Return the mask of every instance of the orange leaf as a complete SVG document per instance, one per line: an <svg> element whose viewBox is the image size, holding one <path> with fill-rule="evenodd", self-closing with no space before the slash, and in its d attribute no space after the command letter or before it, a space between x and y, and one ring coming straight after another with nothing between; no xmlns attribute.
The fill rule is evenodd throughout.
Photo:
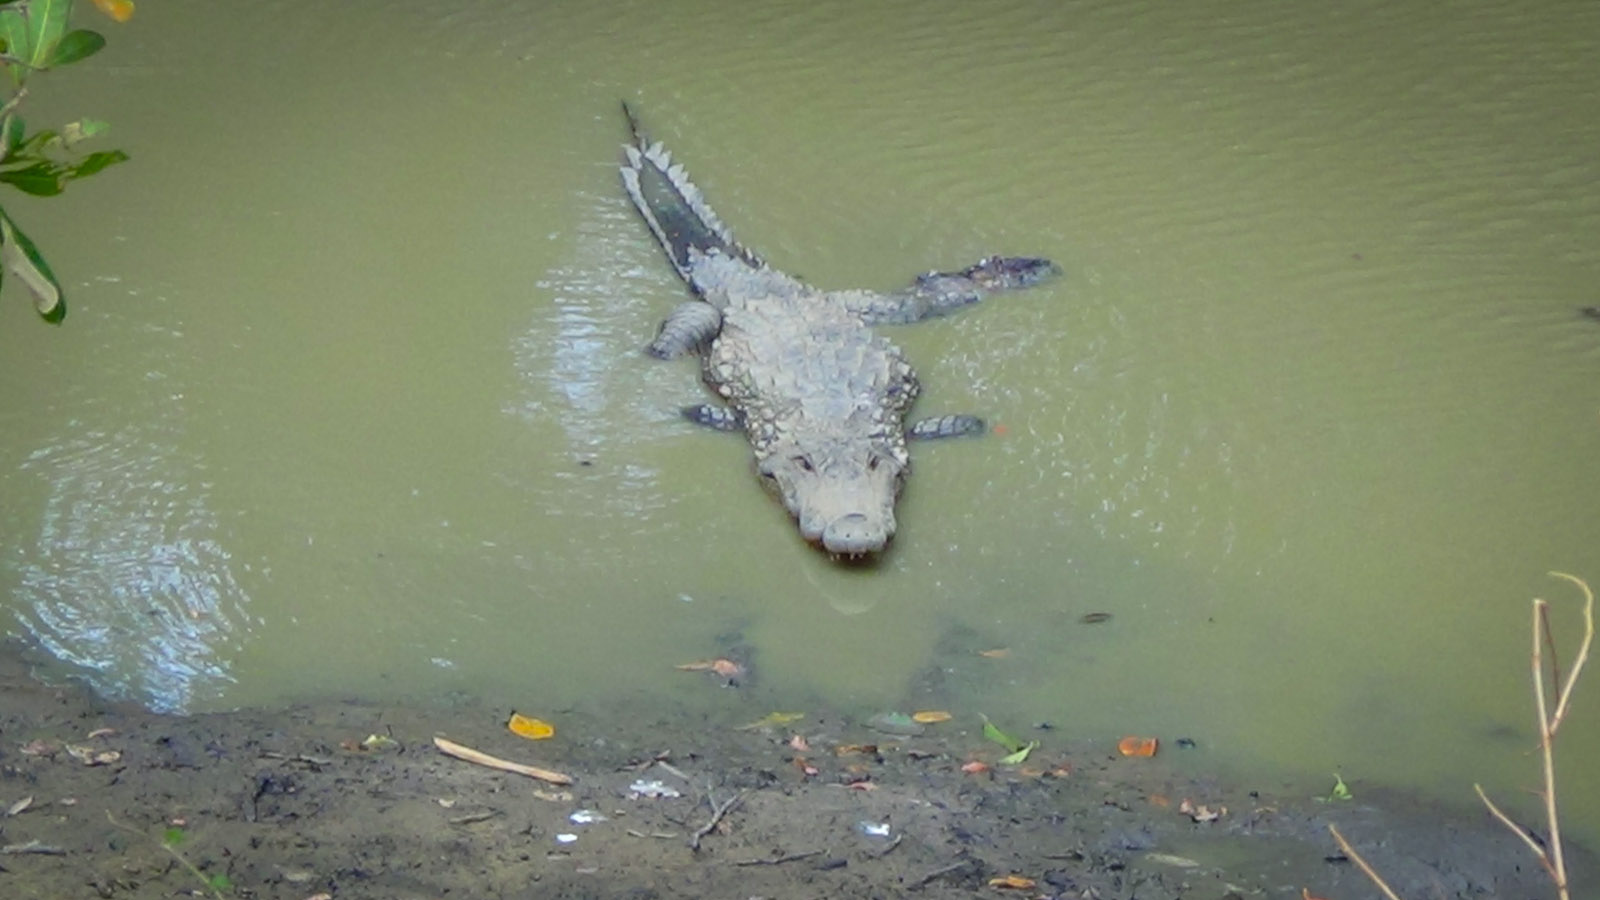
<svg viewBox="0 0 1600 900"><path fill-rule="evenodd" d="M108 16L119 23L128 21L134 13L135 5L131 0L93 0L95 6Z"/></svg>
<svg viewBox="0 0 1600 900"><path fill-rule="evenodd" d="M1018 875L1009 875L988 880L988 885L995 888L1025 890L1033 888L1036 884L1034 880Z"/></svg>
<svg viewBox="0 0 1600 900"><path fill-rule="evenodd" d="M1143 738L1135 736L1127 736L1120 740L1118 746L1119 751L1123 756L1144 757L1152 757L1157 753L1158 742L1157 738Z"/></svg>
<svg viewBox="0 0 1600 900"><path fill-rule="evenodd" d="M1303 887L1302 892L1303 900L1323 900L1323 898L1319 898L1314 896L1309 893L1309 889Z"/></svg>
<svg viewBox="0 0 1600 900"><path fill-rule="evenodd" d="M990 766L986 763L978 760L974 760L966 763L961 766L961 771L970 774L978 774L986 772L990 770Z"/></svg>
<svg viewBox="0 0 1600 900"><path fill-rule="evenodd" d="M952 718L952 714L946 711L938 710L927 710L913 713L912 718L915 722L929 724L948 721Z"/></svg>
<svg viewBox="0 0 1600 900"><path fill-rule="evenodd" d="M527 717L517 713L513 713L507 724L508 729L518 735L531 740L540 740L552 737L556 731L553 726L541 720Z"/></svg>
<svg viewBox="0 0 1600 900"><path fill-rule="evenodd" d="M711 671L723 677L732 678L743 674L744 668L734 661L724 658L719 658L712 660L705 660L676 665L675 669L689 671Z"/></svg>

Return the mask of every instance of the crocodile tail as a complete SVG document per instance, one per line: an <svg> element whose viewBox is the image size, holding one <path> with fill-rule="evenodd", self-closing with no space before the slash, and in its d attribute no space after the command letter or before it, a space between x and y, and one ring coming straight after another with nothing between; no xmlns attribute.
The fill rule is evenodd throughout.
<svg viewBox="0 0 1600 900"><path fill-rule="evenodd" d="M704 200L703 195L660 142L651 142L646 139L631 109L623 102L623 110L631 128L632 142L624 146L625 156L620 172L625 189L682 278L698 289L693 271L693 250L702 255L719 254L745 262L754 267L765 267L762 260L740 244Z"/></svg>

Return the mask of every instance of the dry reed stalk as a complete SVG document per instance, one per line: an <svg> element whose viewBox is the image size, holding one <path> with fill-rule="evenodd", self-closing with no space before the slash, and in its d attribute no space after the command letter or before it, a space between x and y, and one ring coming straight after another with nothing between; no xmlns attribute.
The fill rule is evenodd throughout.
<svg viewBox="0 0 1600 900"><path fill-rule="evenodd" d="M1553 750L1554 739L1567 713L1575 684L1589 657L1594 635L1594 593L1583 579L1563 572L1549 572L1551 576L1569 581L1581 590L1585 599L1583 610L1585 633L1571 669L1563 682L1549 623L1548 602L1539 598L1533 600L1532 644L1531 659L1534 691L1539 722L1544 785L1542 792L1549 838L1547 851L1530 831L1516 823L1488 798L1480 785L1474 784L1475 790L1492 815L1525 843L1540 860L1556 889L1559 900L1570 900L1557 808ZM1401 900L1333 826L1329 829L1340 847L1390 900ZM1556 687L1554 713L1549 712L1550 699L1544 676L1544 651L1549 652L1553 683Z"/></svg>

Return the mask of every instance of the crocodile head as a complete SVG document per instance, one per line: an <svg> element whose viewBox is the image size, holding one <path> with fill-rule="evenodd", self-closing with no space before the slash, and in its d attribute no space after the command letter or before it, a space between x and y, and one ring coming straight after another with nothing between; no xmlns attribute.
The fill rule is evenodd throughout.
<svg viewBox="0 0 1600 900"><path fill-rule="evenodd" d="M853 437L787 436L771 444L756 462L764 483L781 498L807 540L836 556L863 557L882 552L896 531L894 508L910 464L903 441Z"/></svg>
<svg viewBox="0 0 1600 900"><path fill-rule="evenodd" d="M987 290L998 290L1024 288L1038 284L1061 274L1060 267L1048 259L1028 257L1002 257L997 255L984 258L960 273Z"/></svg>

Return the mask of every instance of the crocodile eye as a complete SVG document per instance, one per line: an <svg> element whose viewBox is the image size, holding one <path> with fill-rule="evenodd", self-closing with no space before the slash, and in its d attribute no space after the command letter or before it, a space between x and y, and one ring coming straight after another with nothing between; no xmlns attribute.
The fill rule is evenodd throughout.
<svg viewBox="0 0 1600 900"><path fill-rule="evenodd" d="M792 457L792 461L796 463L800 468L809 473L815 472L814 466L809 458L803 454Z"/></svg>

